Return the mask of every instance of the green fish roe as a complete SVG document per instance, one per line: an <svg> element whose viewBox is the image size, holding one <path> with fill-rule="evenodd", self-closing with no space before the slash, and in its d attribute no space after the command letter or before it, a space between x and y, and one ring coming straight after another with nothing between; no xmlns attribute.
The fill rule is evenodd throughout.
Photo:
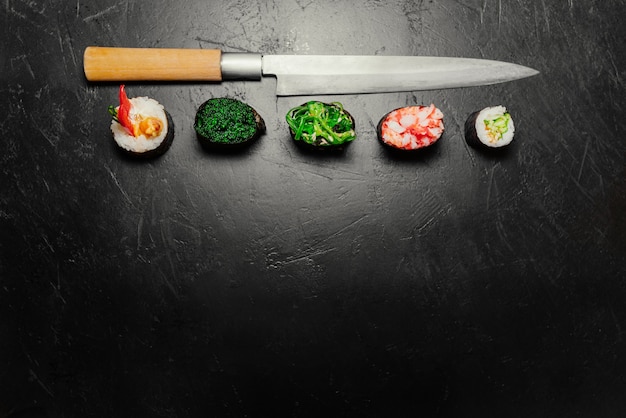
<svg viewBox="0 0 626 418"><path fill-rule="evenodd" d="M254 137L257 132L257 123L253 109L248 105L238 100L227 98L215 98L207 101L201 105L196 115L194 126L196 133L214 143L229 144L235 144L244 142Z"/></svg>

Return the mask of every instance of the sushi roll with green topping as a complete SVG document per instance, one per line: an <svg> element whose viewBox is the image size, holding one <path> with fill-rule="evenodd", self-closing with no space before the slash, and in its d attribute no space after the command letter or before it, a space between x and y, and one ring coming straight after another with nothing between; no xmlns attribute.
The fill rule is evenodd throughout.
<svg viewBox="0 0 626 418"><path fill-rule="evenodd" d="M469 145L479 148L498 148L503 147L511 143L513 139L515 130L514 124L510 114L504 106L495 106L486 108L471 114L466 121L465 126L465 139Z"/></svg>
<svg viewBox="0 0 626 418"><path fill-rule="evenodd" d="M162 105L155 100L147 97L137 97L130 99L126 96L125 86L121 85L119 89L119 106L109 106L108 110L112 118L111 129L115 142L122 151L130 155L140 157L154 157L164 154L169 148L174 138L174 128L171 118Z"/></svg>
<svg viewBox="0 0 626 418"><path fill-rule="evenodd" d="M194 124L194 128L201 143L211 146L234 146L246 144L257 138L265 132L265 122L258 112L247 104L235 99L227 98L212 98L203 103L197 111Z"/></svg>
<svg viewBox="0 0 626 418"><path fill-rule="evenodd" d="M348 144L356 138L355 127L355 121L351 114L343 108L343 106L340 102L327 103L316 101L310 101L287 111L286 118L293 140L300 144L319 149L340 148Z"/></svg>

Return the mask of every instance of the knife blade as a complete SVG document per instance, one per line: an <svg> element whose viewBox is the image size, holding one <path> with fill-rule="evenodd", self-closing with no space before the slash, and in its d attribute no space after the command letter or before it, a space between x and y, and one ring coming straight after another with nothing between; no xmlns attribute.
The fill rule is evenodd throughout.
<svg viewBox="0 0 626 418"><path fill-rule="evenodd" d="M235 53L212 49L140 48L100 47L90 46L85 49L83 66L88 81L196 81L259 80L265 76L276 76L276 94L280 96L299 95L380 93L440 89L479 86L506 82L533 76L540 73L531 68L516 64L494 60L448 57L408 56L322 55L267 55L251 53Z"/></svg>

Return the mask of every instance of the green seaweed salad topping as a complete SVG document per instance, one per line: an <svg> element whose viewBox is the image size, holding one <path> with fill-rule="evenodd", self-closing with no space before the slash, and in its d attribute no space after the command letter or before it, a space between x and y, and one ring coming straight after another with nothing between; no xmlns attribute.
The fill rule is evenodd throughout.
<svg viewBox="0 0 626 418"><path fill-rule="evenodd" d="M338 102L326 103L315 101L310 101L302 105L291 109L286 115L286 119L293 133L294 140L301 140L311 145L324 146L340 145L356 139L353 119L343 108L342 104Z"/></svg>
<svg viewBox="0 0 626 418"><path fill-rule="evenodd" d="M244 142L254 137L257 132L257 125L255 115L253 109L246 104L235 99L223 98L215 98L209 100L202 105L197 112L195 121L194 128L198 134L214 143L233 144Z"/></svg>

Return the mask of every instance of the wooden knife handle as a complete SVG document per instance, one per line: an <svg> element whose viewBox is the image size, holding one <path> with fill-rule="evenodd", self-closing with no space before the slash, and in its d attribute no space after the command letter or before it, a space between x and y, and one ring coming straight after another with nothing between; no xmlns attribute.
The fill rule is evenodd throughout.
<svg viewBox="0 0 626 418"><path fill-rule="evenodd" d="M222 81L221 64L221 50L212 49L138 48L100 47L90 46L85 49L84 56L84 70L87 80L92 81Z"/></svg>

